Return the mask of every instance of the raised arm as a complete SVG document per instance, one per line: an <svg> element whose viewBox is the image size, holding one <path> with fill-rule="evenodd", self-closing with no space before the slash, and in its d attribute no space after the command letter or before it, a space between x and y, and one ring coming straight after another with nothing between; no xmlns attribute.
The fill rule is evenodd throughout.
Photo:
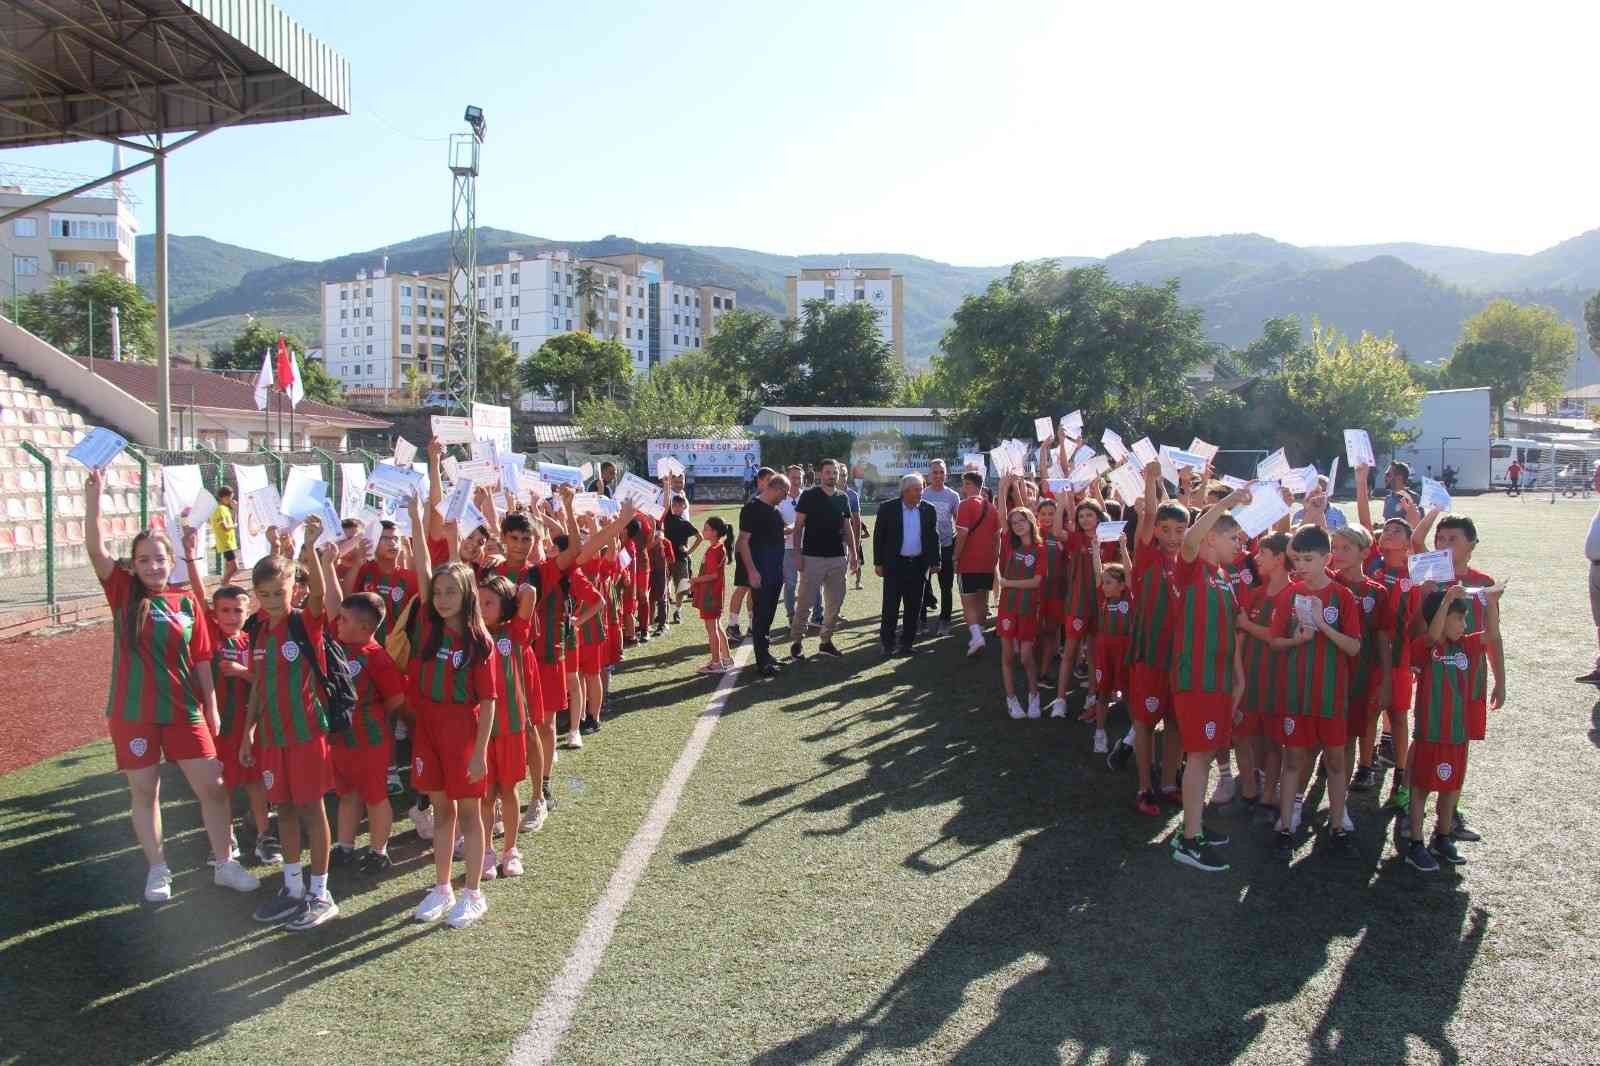
<svg viewBox="0 0 1600 1066"><path fill-rule="evenodd" d="M444 522L437 509L443 498L441 467L443 446L436 436L429 439L427 447L429 485L426 518L426 535L432 539L442 539L445 535Z"/></svg>
<svg viewBox="0 0 1600 1066"><path fill-rule="evenodd" d="M316 550L316 543L322 531L322 524L318 515L310 515L305 521L300 561L308 573L308 595L304 609L307 614L314 616L325 612L327 587L324 580L323 564Z"/></svg>
<svg viewBox="0 0 1600 1066"><path fill-rule="evenodd" d="M195 597L197 610L204 612L209 604L209 600L204 580L197 563L198 531L190 527L183 527L181 538L181 553L188 570L190 593Z"/></svg>
<svg viewBox="0 0 1600 1066"><path fill-rule="evenodd" d="M1429 510L1420 523L1417 523L1413 531L1412 542L1413 551L1419 553L1427 552L1427 535L1442 514L1440 508L1434 507Z"/></svg>
<svg viewBox="0 0 1600 1066"><path fill-rule="evenodd" d="M431 558L426 541L426 527L421 512L421 500L416 496L410 496L407 501L408 515L411 522L414 560L413 568L417 578L419 599L422 604L431 604L431 586L433 574Z"/></svg>
<svg viewBox="0 0 1600 1066"><path fill-rule="evenodd" d="M580 534L574 510L574 499L575 493L571 485L565 484L560 487L559 493L562 523L562 531L567 537L567 547L558 554L555 561L562 570L570 569L574 564L580 550Z"/></svg>
<svg viewBox="0 0 1600 1066"><path fill-rule="evenodd" d="M322 568L325 593L325 616L330 622L337 619L343 600L343 589L337 572L338 550L335 544L326 544L317 549L316 554L319 564Z"/></svg>
<svg viewBox="0 0 1600 1066"><path fill-rule="evenodd" d="M630 499L624 501L620 506L619 513L596 532L584 540L581 550L577 553L575 565L581 566L598 556L605 546L616 540L624 531L636 513L634 501Z"/></svg>
<svg viewBox="0 0 1600 1066"><path fill-rule="evenodd" d="M1361 526L1376 535L1378 528L1374 526L1371 512L1369 480L1371 468L1363 463L1355 468L1355 485L1357 517Z"/></svg>
<svg viewBox="0 0 1600 1066"><path fill-rule="evenodd" d="M1181 557L1185 562L1193 562L1198 556L1201 545L1223 515L1234 507L1246 504L1250 501L1249 489L1237 489L1215 505L1205 510L1187 532L1180 551Z"/></svg>
<svg viewBox="0 0 1600 1066"><path fill-rule="evenodd" d="M1145 465L1144 472L1145 483L1144 490L1144 511L1140 518L1136 534L1139 544L1144 545L1152 542L1155 534L1155 516L1159 506L1158 487L1161 480L1160 461L1153 461Z"/></svg>
<svg viewBox="0 0 1600 1066"><path fill-rule="evenodd" d="M105 551L100 523L102 476L100 471L91 469L85 477L85 519L86 551L97 577L102 583L109 579L115 567L115 562Z"/></svg>

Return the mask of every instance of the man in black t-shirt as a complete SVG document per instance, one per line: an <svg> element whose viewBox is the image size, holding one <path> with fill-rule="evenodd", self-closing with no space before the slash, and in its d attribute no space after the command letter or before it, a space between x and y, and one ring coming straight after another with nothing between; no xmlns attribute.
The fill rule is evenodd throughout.
<svg viewBox="0 0 1600 1066"><path fill-rule="evenodd" d="M743 568L754 602L751 630L757 667L762 677L774 677L779 669L769 650L770 627L783 589L784 522L775 505L788 491L788 479L780 474L772 474L756 497L744 505L740 513L736 555Z"/></svg>
<svg viewBox="0 0 1600 1066"><path fill-rule="evenodd" d="M802 493L796 503L794 539L800 546L796 566L799 576L798 603L810 604L820 588L824 601L824 616L820 636L819 652L836 658L841 656L832 639L846 591L846 576L859 570L859 548L847 497L838 488L840 466L833 460L824 460L818 472L818 484ZM804 630L797 627L790 648L791 657L797 660L803 657Z"/></svg>
<svg viewBox="0 0 1600 1066"><path fill-rule="evenodd" d="M692 573L691 553L698 545L700 538L693 523L686 518L687 500L680 493L671 497L670 510L663 520L662 535L672 547L673 557L669 575L672 595L672 623L677 624L681 621L680 612L681 601L687 592L687 585Z"/></svg>
<svg viewBox="0 0 1600 1066"><path fill-rule="evenodd" d="M741 612L750 590L745 571L745 561L736 551L734 562L734 587L729 606L726 630L730 648L737 647L743 638L739 626ZM752 500L759 498L762 494L768 478L774 473L770 468L762 466L756 471L754 477L754 487L748 498ZM752 600L751 607L753 616L754 605Z"/></svg>

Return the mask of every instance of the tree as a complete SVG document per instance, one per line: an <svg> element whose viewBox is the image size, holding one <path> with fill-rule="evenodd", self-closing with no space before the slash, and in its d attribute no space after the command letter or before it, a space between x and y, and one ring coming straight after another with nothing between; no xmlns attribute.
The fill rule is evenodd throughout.
<svg viewBox="0 0 1600 1066"><path fill-rule="evenodd" d="M491 332L479 338L477 350L477 395L481 402L499 405L510 405L515 398L519 388L518 357L513 353L509 337L503 333Z"/></svg>
<svg viewBox="0 0 1600 1066"><path fill-rule="evenodd" d="M901 362L890 343L880 333L877 315L864 300L841 305L814 299L805 303L787 356L798 373L798 381L792 381L781 398L787 404L883 406L894 401L902 374Z"/></svg>
<svg viewBox="0 0 1600 1066"><path fill-rule="evenodd" d="M557 398L567 398L575 404L578 400L595 397L599 392L612 393L620 387L625 392L632 378L632 365L627 349L614 339L600 340L590 334L568 332L550 338L519 364L518 372L522 385L532 391L547 393Z"/></svg>
<svg viewBox="0 0 1600 1066"><path fill-rule="evenodd" d="M1512 400L1527 394L1533 373L1533 361L1531 353L1498 340L1465 342L1458 345L1446 369L1445 377L1451 387L1489 387L1497 424L1503 432L1505 406Z"/></svg>
<svg viewBox="0 0 1600 1066"><path fill-rule="evenodd" d="M678 380L660 373L651 375L633 388L625 402L604 398L580 402L575 420L584 438L599 442L604 448L643 463L646 442L652 438L706 438L731 436L737 424L736 408L724 390L710 383Z"/></svg>
<svg viewBox="0 0 1600 1066"><path fill-rule="evenodd" d="M342 386L327 370L322 361L306 359L304 342L297 335L282 332L266 320L251 317L231 343L214 345L210 350L209 365L213 370L240 370L258 372L265 354L276 351L280 334L284 338L299 368L306 398L319 402L336 405L343 402Z"/></svg>
<svg viewBox="0 0 1600 1066"><path fill-rule="evenodd" d="M596 296L601 293L602 289L598 281L595 269L591 266L582 266L575 271L576 283L576 291L582 306L580 313L589 332L593 333L600 320L600 316L594 305Z"/></svg>
<svg viewBox="0 0 1600 1066"><path fill-rule="evenodd" d="M1555 404L1559 401L1577 349L1576 329L1554 309L1539 305L1520 305L1505 299L1496 299L1464 323L1458 347L1479 342L1497 342L1528 354L1532 366L1525 387L1515 395L1506 396L1506 402Z"/></svg>
<svg viewBox="0 0 1600 1066"><path fill-rule="evenodd" d="M1230 359L1246 372L1257 375L1276 373L1282 369L1287 358L1302 345L1302 328L1298 317L1290 315L1271 318L1264 323L1262 335L1244 348L1230 353Z"/></svg>
<svg viewBox="0 0 1600 1066"><path fill-rule="evenodd" d="M1064 272L1052 261L1016 264L1007 277L993 281L983 294L965 297L943 342L945 357L938 365L936 379L953 406L952 428L987 445L1008 435L1031 439L1033 418L1081 409L1090 423L1115 424L1143 435L1149 425L1168 423L1191 407L1185 377L1190 370L1217 357L1217 348L1206 340L1201 311L1180 304L1176 281L1162 286L1118 284L1101 266Z"/></svg>
<svg viewBox="0 0 1600 1066"><path fill-rule="evenodd" d="M1412 378L1393 336L1377 337L1365 331L1355 343L1336 330L1313 320L1310 343L1290 355L1281 378L1294 422L1312 455L1334 456L1342 453L1344 428L1367 428L1377 452L1389 450L1406 439L1398 428L1400 422L1417 414L1423 390Z"/></svg>
<svg viewBox="0 0 1600 1066"><path fill-rule="evenodd" d="M427 385L428 379L425 374L419 373L415 365L408 364L403 367L402 374L402 390L407 400L411 406L420 406Z"/></svg>
<svg viewBox="0 0 1600 1066"><path fill-rule="evenodd" d="M1596 357L1600 357L1600 291L1596 291L1584 305L1584 313L1586 328L1590 350Z"/></svg>
<svg viewBox="0 0 1600 1066"><path fill-rule="evenodd" d="M794 321L782 322L763 312L740 308L724 315L719 321L716 332L706 343L705 351L721 372L724 388L735 403L739 422L747 424L761 407L781 402L782 398L797 392L803 379L802 369L790 358ZM667 365L667 370L689 356L681 356Z"/></svg>
<svg viewBox="0 0 1600 1066"><path fill-rule="evenodd" d="M900 406L939 408L949 406L939 368L940 356L934 355L930 361L929 370L907 375L901 381L897 402Z"/></svg>
<svg viewBox="0 0 1600 1066"><path fill-rule="evenodd" d="M111 307L118 308L122 358L132 361L153 361L156 355L155 308L136 284L111 271L76 275L72 283L59 278L47 287L22 297L18 311L19 325L64 351L82 357L90 356L91 324L94 356L111 358Z"/></svg>

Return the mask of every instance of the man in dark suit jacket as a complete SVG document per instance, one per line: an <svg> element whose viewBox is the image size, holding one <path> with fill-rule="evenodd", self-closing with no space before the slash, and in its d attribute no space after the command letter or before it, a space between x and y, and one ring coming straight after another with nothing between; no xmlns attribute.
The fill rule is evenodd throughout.
<svg viewBox="0 0 1600 1066"><path fill-rule="evenodd" d="M937 514L932 505L922 500L923 482L920 475L911 474L901 478L901 496L880 505L872 537L875 573L883 580L880 638L885 656L907 656L915 653L914 644L922 617L923 588L927 572L939 570L940 551L936 528ZM897 616L904 617L896 643Z"/></svg>

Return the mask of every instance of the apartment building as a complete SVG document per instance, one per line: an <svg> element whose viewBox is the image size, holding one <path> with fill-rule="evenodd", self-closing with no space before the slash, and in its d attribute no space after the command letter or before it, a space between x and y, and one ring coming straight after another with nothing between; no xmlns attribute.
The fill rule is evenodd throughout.
<svg viewBox="0 0 1600 1066"><path fill-rule="evenodd" d="M138 226L134 214L123 201L113 196L78 196L14 218L0 228L0 247L4 247L5 261L0 264L0 288L8 304L14 294L11 285L14 276L15 293L25 295L48 286L53 279L110 270L130 281L135 281L135 238ZM20 186L0 186L0 211L9 211L38 202L43 197L26 193Z"/></svg>
<svg viewBox="0 0 1600 1066"><path fill-rule="evenodd" d="M370 271L360 270L353 281L324 283L322 305L322 352L329 372L348 390L394 390L404 387L407 368L412 368L428 382L444 376L449 331L447 298L448 276L440 274L390 274L384 267Z"/></svg>
<svg viewBox="0 0 1600 1066"><path fill-rule="evenodd" d="M877 318L880 336L893 347L897 354L904 358L903 307L903 276L888 268L860 268L842 266L802 269L786 278L787 305L789 317L798 317L802 306L813 299L841 306L858 301L868 302Z"/></svg>

